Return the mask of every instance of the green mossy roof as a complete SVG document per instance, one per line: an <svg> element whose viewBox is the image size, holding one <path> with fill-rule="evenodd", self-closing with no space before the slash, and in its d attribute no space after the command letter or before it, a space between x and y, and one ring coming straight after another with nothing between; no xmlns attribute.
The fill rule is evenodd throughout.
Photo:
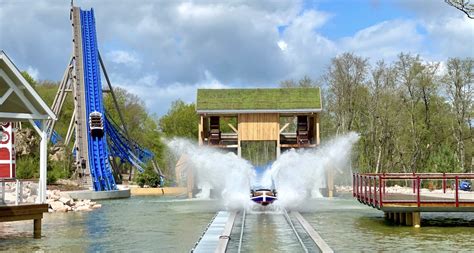
<svg viewBox="0 0 474 253"><path fill-rule="evenodd" d="M197 94L196 110L201 111L221 111L256 110L317 110L321 109L320 88L272 88L268 89L260 88L255 89L198 89Z"/></svg>

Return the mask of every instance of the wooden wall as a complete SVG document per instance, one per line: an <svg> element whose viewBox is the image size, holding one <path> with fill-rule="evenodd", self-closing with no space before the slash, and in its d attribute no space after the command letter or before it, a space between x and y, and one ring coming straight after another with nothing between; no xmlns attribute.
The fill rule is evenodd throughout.
<svg viewBox="0 0 474 253"><path fill-rule="evenodd" d="M279 114L275 113L261 113L257 114L238 114L238 121L239 141L252 140L279 140Z"/></svg>

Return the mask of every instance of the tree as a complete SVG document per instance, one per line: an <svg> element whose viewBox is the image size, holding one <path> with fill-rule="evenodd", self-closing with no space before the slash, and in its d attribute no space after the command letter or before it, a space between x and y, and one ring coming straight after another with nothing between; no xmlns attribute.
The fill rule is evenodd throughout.
<svg viewBox="0 0 474 253"><path fill-rule="evenodd" d="M461 11L465 13L469 18L474 19L474 4L470 3L470 1L468 0L445 0L446 3Z"/></svg>
<svg viewBox="0 0 474 253"><path fill-rule="evenodd" d="M159 121L159 127L166 137L179 137L188 138L194 140L198 140L198 128L199 118L196 112L194 104L187 104L180 100L177 100L172 103L171 107L167 113Z"/></svg>
<svg viewBox="0 0 474 253"><path fill-rule="evenodd" d="M361 95L365 92L364 88L368 71L368 64L367 59L356 56L351 53L343 53L345 54L332 59L331 64L325 76L325 79L329 88L329 92L333 95L329 98L328 107L334 114L336 118L337 129L337 133L341 132L342 133L353 130L353 123L359 115L361 103L366 102L361 100Z"/></svg>
<svg viewBox="0 0 474 253"><path fill-rule="evenodd" d="M464 170L466 169L465 164L466 159L465 154L465 141L472 138L470 135L470 130L467 126L471 127L471 118L469 114L473 110L474 87L473 83L474 81L474 59L468 59L463 60L455 58L453 59L449 59L447 65L447 72L442 80L444 84L451 104L451 108L454 115L453 122L453 134L457 144L457 151L458 159L460 163L460 167Z"/></svg>

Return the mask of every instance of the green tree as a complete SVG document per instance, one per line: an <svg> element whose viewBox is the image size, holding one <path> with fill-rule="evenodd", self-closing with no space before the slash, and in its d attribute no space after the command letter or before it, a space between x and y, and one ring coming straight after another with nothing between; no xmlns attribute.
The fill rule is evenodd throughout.
<svg viewBox="0 0 474 253"><path fill-rule="evenodd" d="M196 112L194 104L187 104L180 100L175 100L172 104L167 114L162 117L159 121L159 126L162 131L166 137L181 137L190 139L197 140L198 136L198 128L199 118Z"/></svg>

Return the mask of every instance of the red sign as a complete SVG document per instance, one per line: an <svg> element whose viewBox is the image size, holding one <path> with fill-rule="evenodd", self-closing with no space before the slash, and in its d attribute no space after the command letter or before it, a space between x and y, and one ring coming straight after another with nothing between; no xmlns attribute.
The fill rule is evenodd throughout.
<svg viewBox="0 0 474 253"><path fill-rule="evenodd" d="M0 178L13 178L16 176L15 169L16 165L15 158L14 139L14 135L12 125L10 122L0 122Z"/></svg>

